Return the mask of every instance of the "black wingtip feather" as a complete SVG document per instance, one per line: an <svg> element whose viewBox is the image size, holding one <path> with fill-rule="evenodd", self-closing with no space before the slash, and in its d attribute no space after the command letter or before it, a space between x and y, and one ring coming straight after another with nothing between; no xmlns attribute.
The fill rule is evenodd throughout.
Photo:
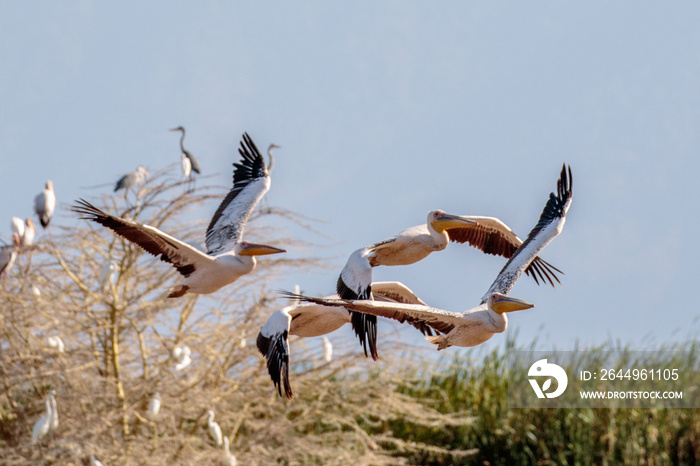
<svg viewBox="0 0 700 466"><path fill-rule="evenodd" d="M366 357L371 356L373 360L378 360L378 355L376 343L377 341L377 317L370 314L365 314L354 311L348 310L351 315L351 324L354 332L359 339L364 351ZM341 299L354 300L364 300L371 299L371 285L359 293L356 292L347 286L340 275L338 279L336 287L336 291Z"/></svg>

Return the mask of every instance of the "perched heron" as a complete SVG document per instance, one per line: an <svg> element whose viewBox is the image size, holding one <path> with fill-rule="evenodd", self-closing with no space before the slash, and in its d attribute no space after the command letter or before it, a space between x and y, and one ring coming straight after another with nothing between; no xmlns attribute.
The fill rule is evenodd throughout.
<svg viewBox="0 0 700 466"><path fill-rule="evenodd" d="M178 127L169 130L172 131L181 131L180 145L182 153L181 158L181 165L184 176L189 179L188 186L188 191L192 191L194 186L194 176L192 176L192 171L198 174L202 174L198 160L188 151L184 147L185 130L183 126Z"/></svg>
<svg viewBox="0 0 700 466"><path fill-rule="evenodd" d="M270 178L263 159L255 145L248 135L244 134L239 150L242 160L234 164L233 187L217 209L206 231L206 253L153 227L108 214L82 199L73 207L73 211L83 214L82 218L96 222L111 229L117 234L138 245L149 253L172 265L185 277L184 281L170 290L169 297L180 297L187 293L208 294L234 282L242 276L251 272L256 266L255 256L282 253L287 251L276 247L242 241L243 230L252 211L270 187Z"/></svg>
<svg viewBox="0 0 700 466"><path fill-rule="evenodd" d="M208 431L210 436L215 442L217 446L222 446L223 440L222 432L219 424L214 421L215 414L212 410L208 410L207 413L208 418L207 422L208 426Z"/></svg>
<svg viewBox="0 0 700 466"><path fill-rule="evenodd" d="M148 172L143 166L139 165L137 169L122 176L116 183L114 188L114 192L123 189L125 190L125 198L127 194L129 189L144 182L148 176Z"/></svg>
<svg viewBox="0 0 700 466"><path fill-rule="evenodd" d="M116 281L116 276L119 266L116 260L110 258L105 263L101 269L99 278L100 290L105 290L109 284L114 284Z"/></svg>
<svg viewBox="0 0 700 466"><path fill-rule="evenodd" d="M223 448L225 456L224 463L227 466L237 466L237 460L235 456L231 453L230 448L228 436L223 436Z"/></svg>

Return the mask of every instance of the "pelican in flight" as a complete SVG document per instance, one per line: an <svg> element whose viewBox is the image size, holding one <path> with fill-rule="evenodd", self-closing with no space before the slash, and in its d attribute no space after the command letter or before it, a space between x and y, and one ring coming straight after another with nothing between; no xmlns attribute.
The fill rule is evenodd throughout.
<svg viewBox="0 0 700 466"><path fill-rule="evenodd" d="M331 333L346 324L351 322L351 313L343 307L330 308L319 304L297 302L273 313L261 329L256 340L257 348L267 361L268 372L281 397L283 388L286 397L292 399L294 395L289 380L289 348L288 335L295 335L301 337L314 337ZM397 282L376 282L371 284L374 299L385 302L397 302L418 305L426 305L413 292L402 284ZM427 326L409 317L403 320L415 326L426 335L432 335L432 330ZM325 298L333 301L337 300L338 296L334 295ZM300 296L297 290L292 296Z"/></svg>
<svg viewBox="0 0 700 466"><path fill-rule="evenodd" d="M116 183L114 189L114 193L121 189L125 189L125 196L129 189L136 185L143 183L148 176L148 172L143 166L139 165L136 170L128 173L122 176Z"/></svg>
<svg viewBox="0 0 700 466"><path fill-rule="evenodd" d="M391 238L357 250L351 254L337 281L337 292L341 299L360 300L368 299L371 294L372 268L378 266L410 265L423 259L433 252L444 250L450 241L469 244L485 253L510 258L523 242L506 224L494 217L472 216L460 216L448 214L441 210L428 212L427 223L408 228ZM376 315L352 312L352 326L367 355L368 349L373 359L378 360L376 345ZM526 273L534 278L537 283L547 281L554 287L554 281L559 282L556 273L561 271L537 256L526 269Z"/></svg>
<svg viewBox="0 0 700 466"><path fill-rule="evenodd" d="M81 198L72 209L81 214L83 219L91 220L111 229L117 234L138 245L147 252L172 265L186 279L172 289L168 297L180 297L187 293L204 294L213 293L252 271L256 264L255 256L282 253L287 251L276 247L242 241L242 236L245 225L254 208L270 187L270 179L264 160L248 134L244 133L239 151L242 161L234 164L233 187L217 209L206 231L206 253L199 250L151 226L107 214Z"/></svg>
<svg viewBox="0 0 700 466"><path fill-rule="evenodd" d="M35 197L34 204L34 210L38 217L43 228L47 227L53 215L56 205L56 199L53 184L51 180L48 180L45 185L45 189Z"/></svg>
<svg viewBox="0 0 700 466"><path fill-rule="evenodd" d="M179 126L176 128L170 129L170 131L181 131L180 145L182 154L181 157L181 165L184 176L190 180L188 184L193 185L194 183L194 178L191 174L192 171L200 175L201 171L198 160L188 151L184 147L185 130L183 126ZM188 187L192 188L193 186Z"/></svg>
<svg viewBox="0 0 700 466"><path fill-rule="evenodd" d="M442 334L435 336L427 335L426 339L437 346L438 350L453 346L475 346L489 339L496 333L504 332L507 327L507 317L504 313L531 308L532 304L507 296L517 280L535 260L544 247L562 231L572 199L572 179L571 170L564 165L557 183L557 193L551 193L538 222L526 239L513 253L486 293L477 307L461 313L445 311L424 305L372 301L367 299L359 300L332 299L301 297L304 302L345 308L352 311L390 318L401 321L411 319L424 324Z"/></svg>

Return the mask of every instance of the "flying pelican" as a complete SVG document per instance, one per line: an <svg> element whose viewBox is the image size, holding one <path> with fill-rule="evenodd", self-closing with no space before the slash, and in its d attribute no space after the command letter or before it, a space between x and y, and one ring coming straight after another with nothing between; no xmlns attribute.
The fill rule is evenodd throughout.
<svg viewBox="0 0 700 466"><path fill-rule="evenodd" d="M328 338L324 336L322 339L323 355L323 357L326 362L330 362L332 358L333 348L332 344Z"/></svg>
<svg viewBox="0 0 700 466"><path fill-rule="evenodd" d="M49 346L57 350L59 353L63 353L64 351L65 346L60 336L51 336L47 338L47 342Z"/></svg>
<svg viewBox="0 0 700 466"><path fill-rule="evenodd" d="M230 449L228 436L224 436L223 439L223 447L225 455L225 459L224 463L228 466L236 466L237 464L237 460L235 456L231 453Z"/></svg>
<svg viewBox="0 0 700 466"><path fill-rule="evenodd" d="M125 196L129 189L138 184L143 183L148 176L148 172L143 166L139 165L136 170L128 173L124 175L119 179L115 185L114 192L116 192L121 189L125 189Z"/></svg>
<svg viewBox="0 0 700 466"><path fill-rule="evenodd" d="M53 184L51 180L48 180L45 185L45 189L35 197L34 204L34 209L40 220L40 222L43 228L47 227L53 215L56 205L56 199Z"/></svg>
<svg viewBox="0 0 700 466"><path fill-rule="evenodd" d="M266 359L269 374L281 397L283 387L285 396L290 399L294 397L289 378L289 349L288 336L311 337L320 336L333 332L345 324L351 322L351 313L343 307L331 308L321 305L295 302L291 305L274 312L260 330L256 342L258 350ZM371 284L374 299L384 301L426 305L413 292L402 284L397 282L376 282ZM426 335L432 335L431 329L426 325L409 318L405 320L415 326ZM338 299L337 295L325 297L327 299ZM298 289L294 295L299 296Z"/></svg>
<svg viewBox="0 0 700 466"><path fill-rule="evenodd" d="M258 202L269 189L270 179L263 159L250 137L244 133L239 152L243 158L241 162L234 163L233 187L216 211L207 229L206 236L207 254L151 226L107 214L83 199L79 200L72 210L84 215L80 218L91 220L111 229L117 234L137 244L149 253L172 265L185 277L184 281L172 289L168 297L180 297L187 293L204 294L212 293L229 284L253 270L256 264L255 256L287 252L283 249L241 241L245 223Z"/></svg>
<svg viewBox="0 0 700 466"><path fill-rule="evenodd" d="M178 127L169 130L172 131L181 131L180 145L182 153L181 158L181 164L183 173L185 177L189 178L189 183L194 184L194 177L190 176L192 171L200 175L201 171L200 166L198 161L190 152L185 149L183 144L185 136L185 130L183 126Z"/></svg>
<svg viewBox="0 0 700 466"><path fill-rule="evenodd" d="M32 430L31 443L33 444L40 440L42 437L46 436L51 429L52 423L52 400L54 391L52 390L47 397L45 401L45 406L46 410L44 415L38 419L34 425Z"/></svg>
<svg viewBox="0 0 700 466"><path fill-rule="evenodd" d="M445 335L425 336L428 341L437 345L438 350L453 346L475 346L489 339L496 333L504 332L507 327L507 317L504 313L531 308L532 304L507 296L517 280L547 244L562 231L572 198L572 179L571 170L564 165L557 183L557 194L552 193L536 225L531 231L524 243L513 253L486 293L477 307L461 313L451 312L422 305L380 302L368 300L339 300L303 297L300 299L311 303L342 307L355 311L399 320L414 319Z"/></svg>
<svg viewBox="0 0 700 466"><path fill-rule="evenodd" d="M208 419L207 424L208 422L208 429L210 437L214 440L217 446L222 446L223 439L222 438L222 432L220 426L214 420L215 415L212 410L208 410L207 413Z"/></svg>
<svg viewBox="0 0 700 466"><path fill-rule="evenodd" d="M448 214L441 210L428 212L426 223L409 228L388 239L354 251L350 256L338 279L337 292L341 299L360 300L369 299L372 279L372 268L380 265L391 266L412 264L426 258L431 252L444 250L450 241L469 244L488 254L500 255L509 259L523 241L506 225L497 218L477 216L459 216ZM376 316L369 314L353 313L353 329L360 340L366 355L368 348L373 359L378 360L376 345ZM547 280L553 287L555 279L559 283L556 273L561 271L537 256L524 272L530 275L539 283L538 275L543 282Z"/></svg>
<svg viewBox="0 0 700 466"><path fill-rule="evenodd" d="M0 278L6 275L10 270L14 264L17 254L18 245L13 244L11 245L7 245L0 247Z"/></svg>
<svg viewBox="0 0 700 466"><path fill-rule="evenodd" d="M191 351L189 347L184 344L180 344L174 348L172 353L173 357L176 361L175 370L176 372L182 370L191 364Z"/></svg>
<svg viewBox="0 0 700 466"><path fill-rule="evenodd" d="M161 406L161 396L159 392L157 392L150 398L147 410L147 417L152 420L158 416Z"/></svg>

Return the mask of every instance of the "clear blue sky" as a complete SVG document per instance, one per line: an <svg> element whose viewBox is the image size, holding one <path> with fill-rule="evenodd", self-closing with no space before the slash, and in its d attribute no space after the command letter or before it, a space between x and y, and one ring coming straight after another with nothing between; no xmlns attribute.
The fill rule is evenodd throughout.
<svg viewBox="0 0 700 466"><path fill-rule="evenodd" d="M34 197L50 177L62 204L96 192L81 187L111 182L140 164L156 169L179 160L177 136L166 129L183 124L188 130L187 146L200 159L204 172L221 174L209 182L227 186L240 134L247 130L260 146L281 144L268 203L327 221L317 227L334 241L308 236L327 247L312 252L336 260L338 270L283 278L275 287L290 289L297 281L308 293L329 293L349 252L424 221L428 210L441 208L451 213L498 216L523 237L535 223L564 161L572 165L575 193L565 230L543 253L544 258L567 273L556 291L521 279L511 295L536 303L536 308L511 316L511 327L525 344L536 336L543 345L570 350L576 340L584 345L619 339L644 349L698 334L697 278L700 189L697 181L700 164L700 7L697 3L597 2L293 2L130 2L114 5L91 1L45 2L7 2L0 17L0 195L0 234L8 239L10 217L30 215ZM376 268L375 279L404 281L431 305L457 311L475 306L504 262L462 246L455 245L411 267ZM75 217L63 212L57 221L69 225Z"/></svg>

